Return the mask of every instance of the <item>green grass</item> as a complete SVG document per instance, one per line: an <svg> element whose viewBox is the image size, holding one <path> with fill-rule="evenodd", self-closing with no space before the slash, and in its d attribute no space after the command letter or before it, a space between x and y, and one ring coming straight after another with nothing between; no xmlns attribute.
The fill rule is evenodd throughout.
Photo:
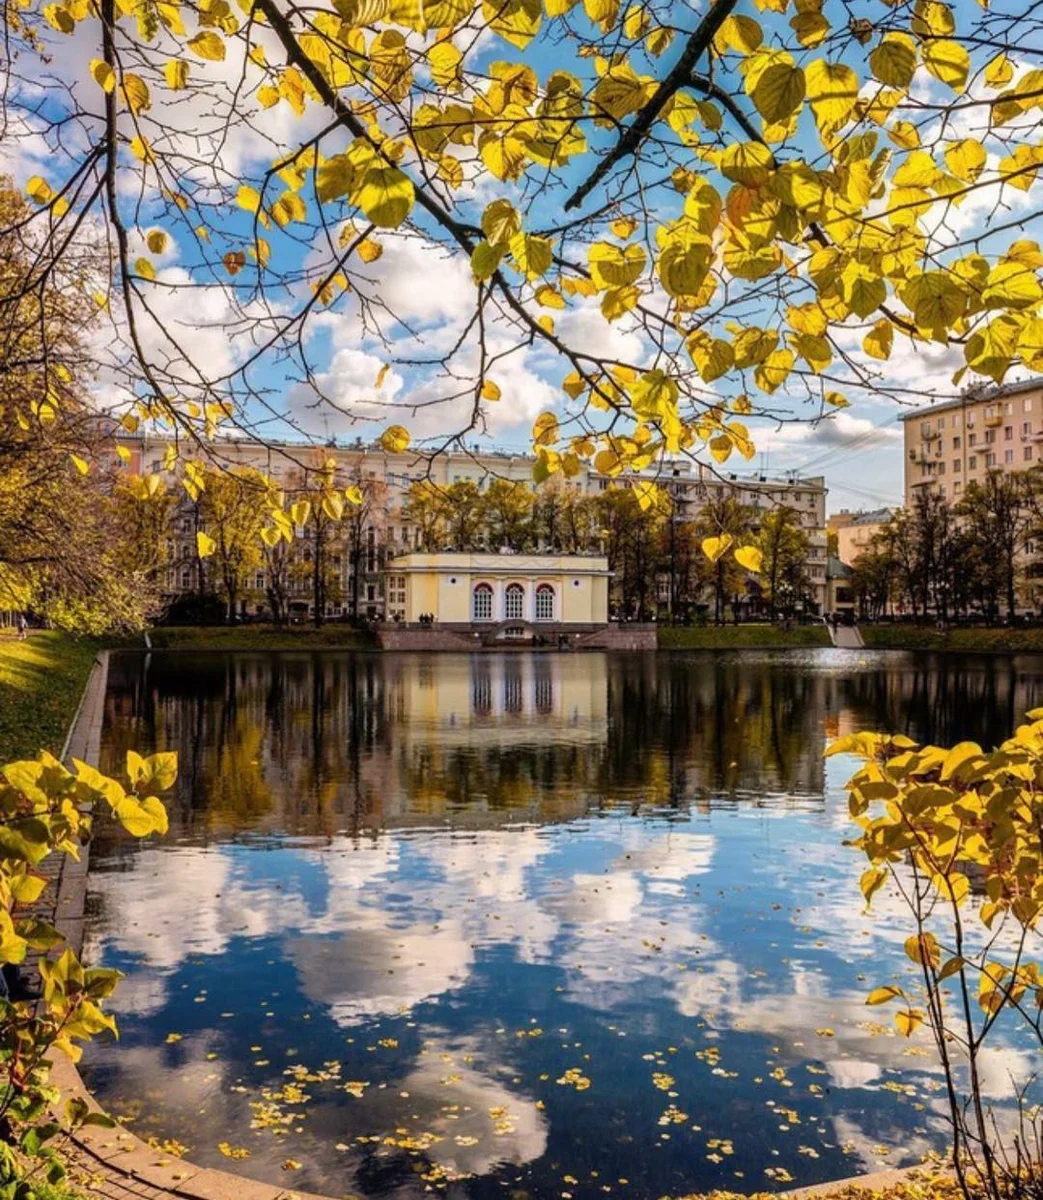
<svg viewBox="0 0 1043 1200"><path fill-rule="evenodd" d="M317 628L306 626L280 627L269 625L251 625L224 627L157 627L149 632L153 647L159 649L243 650L300 649L360 649L376 646L376 639L371 633L357 630L343 624L331 624ZM143 639L135 639L130 645L143 646Z"/></svg>
<svg viewBox="0 0 1043 1200"><path fill-rule="evenodd" d="M0 762L35 756L43 748L57 755L61 751L70 724L77 708L99 645L94 639L78 638L56 632L40 632L22 641L12 636L0 636Z"/></svg>
<svg viewBox="0 0 1043 1200"><path fill-rule="evenodd" d="M823 625L798 626L788 630L765 624L740 625L676 627L663 627L658 630L659 649L715 649L787 647L800 648L830 646L830 639Z"/></svg>
<svg viewBox="0 0 1043 1200"><path fill-rule="evenodd" d="M867 649L896 649L968 653L979 652L1043 652L1043 629L973 628L956 628L943 633L935 629L910 625L859 625Z"/></svg>

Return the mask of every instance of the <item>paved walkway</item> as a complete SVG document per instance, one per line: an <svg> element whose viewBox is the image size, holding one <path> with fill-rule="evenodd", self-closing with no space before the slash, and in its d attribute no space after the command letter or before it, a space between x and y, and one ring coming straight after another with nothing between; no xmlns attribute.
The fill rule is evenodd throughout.
<svg viewBox="0 0 1043 1200"><path fill-rule="evenodd" d="M865 645L857 626L838 625L832 632L834 646L842 648L862 649Z"/></svg>

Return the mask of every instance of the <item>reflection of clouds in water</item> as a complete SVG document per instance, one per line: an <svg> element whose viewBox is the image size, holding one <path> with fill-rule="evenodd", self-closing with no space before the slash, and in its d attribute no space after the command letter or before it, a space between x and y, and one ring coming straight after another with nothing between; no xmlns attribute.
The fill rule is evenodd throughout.
<svg viewBox="0 0 1043 1200"><path fill-rule="evenodd" d="M222 954L232 937L256 938L305 919L306 909L300 896L271 888L269 879L248 882L246 864L229 853L193 847L171 847L140 850L135 856L132 872L94 872L90 877L90 891L100 898L106 921L89 923L86 957L96 962L110 947L122 954L138 956L155 969L173 971L191 954Z"/></svg>
<svg viewBox="0 0 1043 1200"><path fill-rule="evenodd" d="M361 909L349 932L336 938L305 936L286 937L281 945L284 953L292 961L302 991L312 1000L327 1007L333 1020L345 1025L406 1010L457 988L467 981L473 962L473 953L458 924L393 928L376 913Z"/></svg>
<svg viewBox="0 0 1043 1200"><path fill-rule="evenodd" d="M141 1118L136 1126L144 1136L152 1132L152 1108L165 1114L161 1137L191 1138L188 1158L195 1163L229 1168L229 1160L218 1151L219 1140L249 1149L249 1158L233 1161L236 1173L255 1178L279 1178L282 1163L291 1153L305 1168L293 1178L298 1186L345 1188L372 1152L368 1138L406 1136L432 1142L422 1156L454 1175L484 1175L506 1164L519 1166L543 1156L547 1145L547 1120L532 1097L511 1088L509 1069L495 1060L496 1047L473 1038L425 1042L416 1063L392 1088L371 1084L359 1098L345 1099L340 1075L330 1081L304 1084L308 1102L280 1104L280 1111L299 1114L286 1137L250 1127L257 1114L250 1104L264 1101L260 1088L249 1091L239 1086L228 1065L205 1056L221 1048L216 1035L194 1035L178 1043L176 1048L100 1044L92 1051L92 1070L119 1070L125 1093L140 1099ZM333 1144L338 1145L336 1180L321 1166ZM381 1159L402 1156L403 1150L381 1143L375 1152ZM287 1080L275 1068L267 1084L277 1092ZM411 1172L400 1190L403 1197L416 1195ZM180 1114L187 1123L184 1129L169 1123L169 1114ZM212 1141L196 1141L199 1130L213 1128ZM408 1116L403 1112L402 1093L408 1093ZM199 1117L214 1119L201 1126Z"/></svg>

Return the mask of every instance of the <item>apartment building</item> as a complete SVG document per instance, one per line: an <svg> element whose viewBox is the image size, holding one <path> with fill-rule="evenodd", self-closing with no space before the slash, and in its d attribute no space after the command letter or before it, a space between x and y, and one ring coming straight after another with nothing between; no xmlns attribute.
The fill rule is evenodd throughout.
<svg viewBox="0 0 1043 1200"><path fill-rule="evenodd" d="M340 485L360 484L369 497L359 534L362 553L331 555L331 564L338 586L330 589L326 615L335 618L353 610L347 599L357 591L359 615L377 618L396 614L405 598L393 587L389 594L383 565L391 557L417 548L419 531L409 525L401 510L411 485L425 478L442 487L469 480L481 489L497 478L532 485L533 458L526 454L483 450L450 449L429 460L411 451L391 454L376 443L353 442L316 445L228 438L217 443L219 461L230 467L254 467L292 492L309 470L315 470L332 457ZM811 543L806 567L812 604L821 612L826 600L825 478L818 476L719 473L702 464L680 459L644 473L673 496L678 520L692 520L711 498L727 493L748 508L765 512L784 504L796 514ZM177 514L171 536L167 586L173 595L195 589L195 520L187 503ZM162 472L171 438L148 435L121 439L130 451L129 470L145 474ZM565 483L582 495L596 495L617 484L587 464L581 473ZM310 612L310 588L302 582L292 605L301 616ZM306 567L310 551L306 529L292 551ZM265 582L263 570L258 570L254 590L263 597Z"/></svg>
<svg viewBox="0 0 1043 1200"><path fill-rule="evenodd" d="M836 556L843 565L851 566L870 543L875 535L881 531L893 517L895 509L885 507L874 510L862 510L855 512L845 509L828 517L827 522L827 530L837 534L837 549Z"/></svg>
<svg viewBox="0 0 1043 1200"><path fill-rule="evenodd" d="M917 489L936 487L952 505L957 502L971 481L982 481L989 471L1024 471L1043 461L1043 385L1037 380L985 389L969 389L961 397L903 414L905 507L913 506Z"/></svg>

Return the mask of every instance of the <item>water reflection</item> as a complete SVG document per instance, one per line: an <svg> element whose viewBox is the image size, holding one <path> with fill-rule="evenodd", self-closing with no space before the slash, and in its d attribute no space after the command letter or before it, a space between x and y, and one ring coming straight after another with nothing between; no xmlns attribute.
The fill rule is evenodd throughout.
<svg viewBox="0 0 1043 1200"><path fill-rule="evenodd" d="M907 1042L867 1020L865 988L905 970L902 914L883 903L871 921L862 911L840 787L852 764L820 757L826 737L853 728L895 728L921 740L1002 739L1015 715L1038 703L1041 660L937 660L817 652L804 655L579 656L129 655L114 659L104 744L110 764L128 747L178 749L182 768L169 839L143 847L103 833L92 856L88 952L128 973L117 997L124 1045L94 1048L85 1062L92 1084L140 1128L187 1142L193 1159L309 1190L413 1198L430 1186L454 1196L658 1196L709 1187L780 1188L905 1159L938 1142L944 1124L938 1082L925 1038ZM1024 1050L1013 1044L994 1051L983 1069L996 1099L1029 1067ZM250 1152L227 1160L218 1142Z"/></svg>

